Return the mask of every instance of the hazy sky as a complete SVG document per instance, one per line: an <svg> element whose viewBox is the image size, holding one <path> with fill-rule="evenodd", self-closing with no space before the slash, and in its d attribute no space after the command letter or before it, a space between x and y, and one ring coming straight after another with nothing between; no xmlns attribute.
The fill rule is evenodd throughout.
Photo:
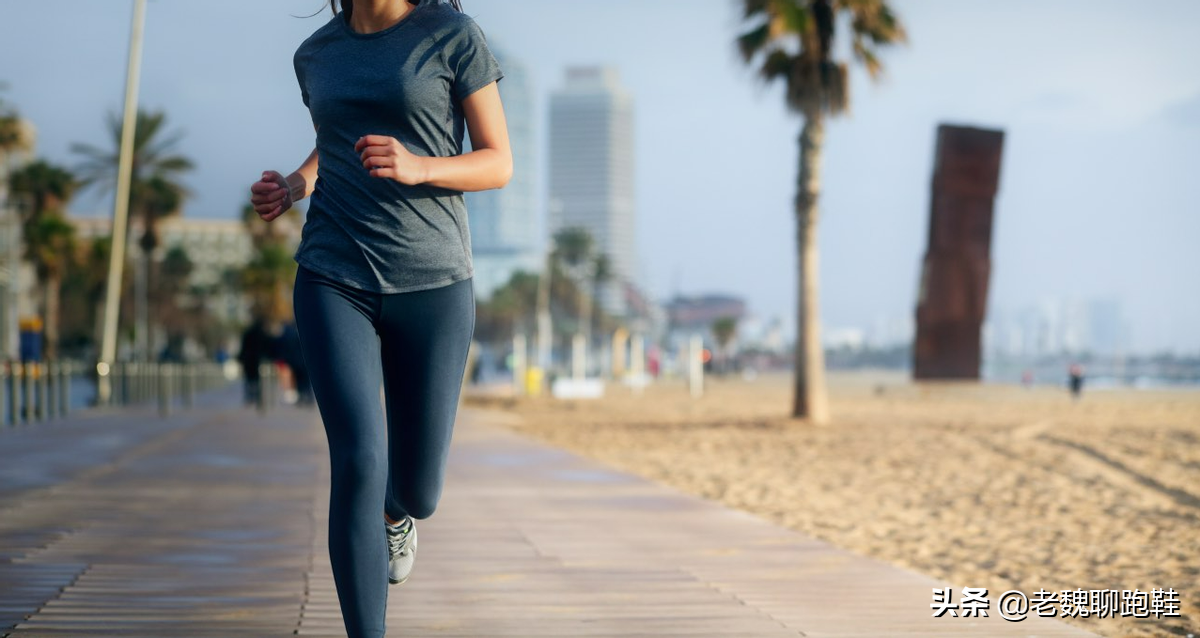
<svg viewBox="0 0 1200 638"><path fill-rule="evenodd" d="M823 317L827 329L911 317L926 230L935 127L945 122L1004 128L1006 138L993 241L992 306L1013 309L1055 298L1114 298L1121 302L1137 348L1200 351L1200 179L1200 142L1199 3L1191 0L1155 0L1134 4L1112 0L893 0L910 33L910 45L886 53L887 78L875 86L856 68L852 89L853 114L828 127L820 236ZM779 90L762 88L741 64L731 43L738 26L734 0L518 0L463 0L494 46L525 62L541 101L559 85L566 65L605 64L617 67L636 104L638 246L648 289L660 299L673 291L743 293L756 315L791 317L795 294L793 198L800 120L784 111ZM291 171L312 147L313 136L290 63L295 47L329 17L294 18L322 10L323 0L152 0L149 5L141 97L143 107L167 110L170 124L186 133L182 148L199 166L189 181L196 194L185 214L200 217L233 217L240 211L248 186L264 168ZM121 108L131 2L81 0L0 1L0 80L9 84L2 96L37 125L42 156L72 166L71 141L108 145L104 113ZM108 214L110 200L84 196L75 207L81 213Z"/></svg>

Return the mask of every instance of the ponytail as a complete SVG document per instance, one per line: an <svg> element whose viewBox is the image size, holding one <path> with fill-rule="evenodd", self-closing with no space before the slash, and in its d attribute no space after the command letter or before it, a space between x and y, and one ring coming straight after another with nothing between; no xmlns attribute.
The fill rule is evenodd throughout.
<svg viewBox="0 0 1200 638"><path fill-rule="evenodd" d="M330 0L330 6L336 16L340 6L342 11L346 13L347 21L352 17L354 5L352 0ZM458 11L462 13L462 9L460 0L449 0L449 4ZM419 0L407 0L411 4L417 4Z"/></svg>

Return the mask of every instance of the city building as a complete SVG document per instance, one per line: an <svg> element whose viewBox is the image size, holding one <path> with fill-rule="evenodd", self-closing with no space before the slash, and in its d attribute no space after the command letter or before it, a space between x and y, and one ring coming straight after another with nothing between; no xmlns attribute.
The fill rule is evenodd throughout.
<svg viewBox="0 0 1200 638"><path fill-rule="evenodd" d="M33 295L35 291L35 275L31 266L24 261L22 228L20 210L21 203L8 192L9 176L12 171L30 162L35 157L36 141L36 129L28 120L17 118L17 143L6 152L0 149L0 356L9 359L17 358L19 350L19 324L21 319L36 314L37 305Z"/></svg>
<svg viewBox="0 0 1200 638"><path fill-rule="evenodd" d="M240 322L248 322L250 313L249 304L246 299L229 291L220 292L226 277L245 266L253 255L253 238L242 221L233 219L211 219L176 216L164 219L159 223L160 245L156 252L156 259L161 259L170 248L180 246L185 249L193 267L189 283L194 287L207 288L215 291L208 299L209 310L219 319ZM110 236L111 220L107 217L72 217L79 239ZM271 231L282 234L293 247L299 244L301 223L297 220L281 218L272 222ZM128 249L131 261L138 256L137 238L141 236L141 221L132 217L129 221L129 240Z"/></svg>
<svg viewBox="0 0 1200 638"><path fill-rule="evenodd" d="M514 170L511 180L503 189L466 193L474 272L474 287L477 298L486 299L498 288L507 283L515 271L539 272L543 269L542 246L536 199L537 146L535 124L535 97L528 71L519 61L505 54L502 49L493 46L492 50L505 75L498 85L505 111L513 157Z"/></svg>
<svg viewBox="0 0 1200 638"><path fill-rule="evenodd" d="M549 232L551 236L562 228L581 227L590 231L598 250L608 256L614 276L600 288L598 296L601 307L614 316L623 317L629 314L625 283L636 285L637 264L634 214L633 99L619 83L617 72L610 67L575 67L567 69L565 85L553 93L550 102L549 187Z"/></svg>

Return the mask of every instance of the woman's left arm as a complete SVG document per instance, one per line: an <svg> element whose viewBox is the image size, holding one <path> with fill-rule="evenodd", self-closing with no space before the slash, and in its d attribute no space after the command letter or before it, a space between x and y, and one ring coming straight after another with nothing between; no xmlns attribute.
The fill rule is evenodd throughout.
<svg viewBox="0 0 1200 638"><path fill-rule="evenodd" d="M496 82L492 82L467 96L462 103L472 151L461 155L450 157L425 157L414 155L392 136L368 135L358 140L355 147L359 152L365 168L375 177L395 180L408 185L424 184L459 191L479 191L504 187L514 172L505 116Z"/></svg>

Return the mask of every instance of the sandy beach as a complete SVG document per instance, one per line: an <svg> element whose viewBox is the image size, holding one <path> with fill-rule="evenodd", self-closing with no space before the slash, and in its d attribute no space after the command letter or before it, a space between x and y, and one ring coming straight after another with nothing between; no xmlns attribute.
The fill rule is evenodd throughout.
<svg viewBox="0 0 1200 638"><path fill-rule="evenodd" d="M829 379L834 423L819 427L788 418L791 375L765 375L753 380L709 377L704 397L692 399L681 381L660 382L639 396L614 383L601 401L497 398L468 395L467 404L505 409L522 417L514 429L608 464L753 513L847 549L943 579L957 587L986 587L993 596L1007 590L1168 589L1179 592L1181 618L1067 619L1104 636L1200 636L1200 391L1096 390L1074 403L1063 388L951 384L913 384L899 374L836 374Z"/></svg>

